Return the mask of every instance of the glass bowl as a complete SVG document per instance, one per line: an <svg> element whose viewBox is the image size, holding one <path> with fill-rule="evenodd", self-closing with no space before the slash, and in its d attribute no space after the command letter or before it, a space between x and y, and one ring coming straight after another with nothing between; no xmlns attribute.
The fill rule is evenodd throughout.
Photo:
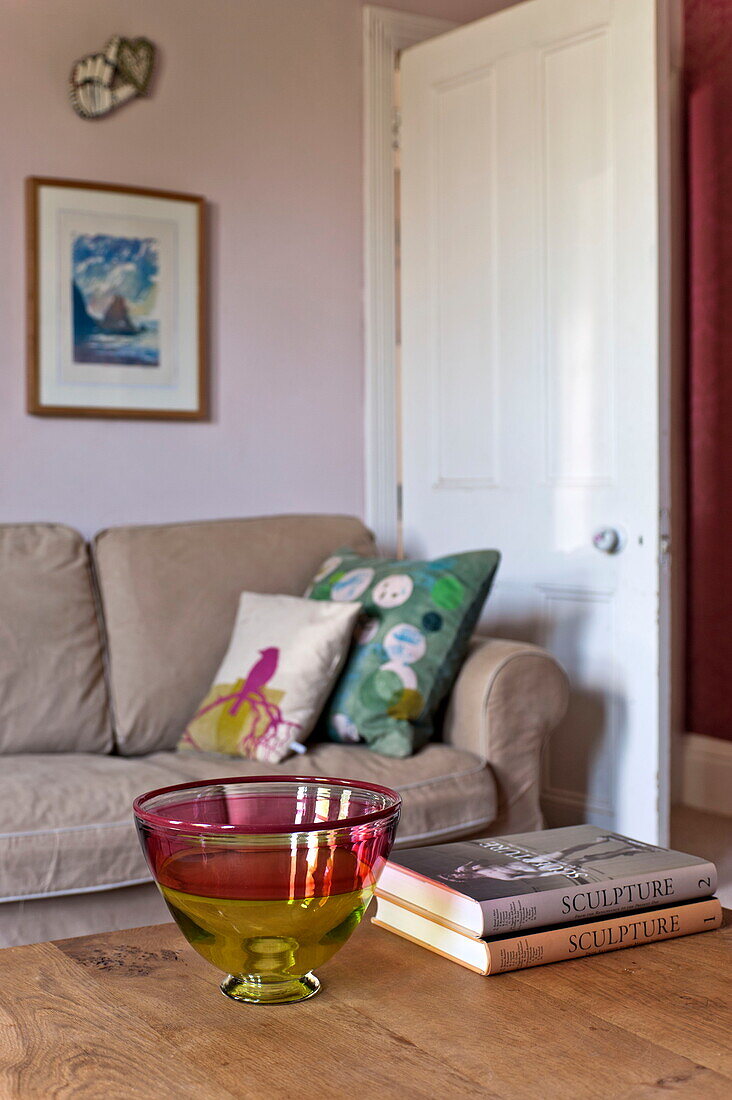
<svg viewBox="0 0 732 1100"><path fill-rule="evenodd" d="M133 807L138 834L149 868L177 925L194 950L227 974L220 989L236 1001L259 1004L291 1003L315 995L321 984L311 971L328 960L346 942L362 918L394 841L401 805L400 795L386 787L334 778L255 776L187 783L155 790L136 798Z"/></svg>

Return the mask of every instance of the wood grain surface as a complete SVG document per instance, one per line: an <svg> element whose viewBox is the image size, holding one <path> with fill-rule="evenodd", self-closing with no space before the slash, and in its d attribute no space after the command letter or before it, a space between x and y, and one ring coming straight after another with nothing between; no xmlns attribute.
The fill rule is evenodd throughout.
<svg viewBox="0 0 732 1100"><path fill-rule="evenodd" d="M488 978L484 978L367 923L320 973L324 989L315 999L289 1007L251 1007L226 1000L216 987L221 976L185 943L174 925L162 925L0 951L0 1098L51 1098L310 1098L397 1097L642 1098L666 1095L726 1100L732 1097L731 925L729 913L721 931Z"/></svg>

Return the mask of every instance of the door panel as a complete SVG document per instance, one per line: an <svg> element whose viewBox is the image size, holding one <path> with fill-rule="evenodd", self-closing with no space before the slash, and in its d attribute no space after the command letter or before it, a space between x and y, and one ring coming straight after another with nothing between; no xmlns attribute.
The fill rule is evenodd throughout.
<svg viewBox="0 0 732 1100"><path fill-rule="evenodd" d="M495 77L490 71L435 91L434 107L437 215L433 244L439 258L433 306L436 319L436 367L434 383L435 483L444 488L487 486L496 483L498 435L496 385L498 366L495 265L484 263L484 257L496 254L495 186L490 167L495 161ZM483 411L485 431L465 433L462 428L476 405ZM458 285L460 294L451 292Z"/></svg>
<svg viewBox="0 0 732 1100"><path fill-rule="evenodd" d="M546 644L565 663L574 687L570 711L550 746L545 773L546 814L552 823L589 820L653 841L665 836L667 739L665 700L668 637L658 606L669 577L659 571L659 514L670 506L660 474L667 439L659 430L667 314L660 268L665 226L658 135L669 62L654 0L531 0L405 51L401 66L402 124L401 162L403 523L406 553L432 555L491 545L503 551L500 576L480 627L484 632ZM619 552L602 552L592 540L604 528L618 532Z"/></svg>
<svg viewBox="0 0 732 1100"><path fill-rule="evenodd" d="M543 102L543 163L541 172L544 238L545 323L547 478L557 484L610 484L614 479L614 458L612 348L612 168L613 160L607 31L578 38L541 52L541 81L539 94ZM595 366L591 372L585 369L589 360Z"/></svg>
<svg viewBox="0 0 732 1100"><path fill-rule="evenodd" d="M618 754L619 728L622 717L621 689L608 674L605 655L616 648L616 609L614 592L586 589L575 589L556 585L543 588L544 614L542 643L572 672L573 688L566 720L553 737L551 751L545 756L544 793L549 804L553 825L570 824L590 816L594 823L610 828L614 827L615 763Z"/></svg>

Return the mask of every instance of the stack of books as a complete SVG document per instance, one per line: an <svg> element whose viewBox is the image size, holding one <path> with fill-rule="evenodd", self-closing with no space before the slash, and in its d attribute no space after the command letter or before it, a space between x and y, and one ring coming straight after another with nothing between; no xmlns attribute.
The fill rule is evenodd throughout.
<svg viewBox="0 0 732 1100"><path fill-rule="evenodd" d="M625 948L719 928L722 921L721 903L713 896L717 880L715 865L700 858L646 844L588 824L538 832L402 850L391 854L376 888L377 908L372 922L485 976Z"/></svg>

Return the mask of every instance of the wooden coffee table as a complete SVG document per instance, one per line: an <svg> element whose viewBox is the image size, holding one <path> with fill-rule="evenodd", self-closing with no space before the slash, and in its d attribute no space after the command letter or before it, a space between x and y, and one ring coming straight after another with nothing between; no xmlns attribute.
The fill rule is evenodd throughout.
<svg viewBox="0 0 732 1100"><path fill-rule="evenodd" d="M366 923L322 971L323 991L313 1000L286 1007L252 1007L231 1002L219 993L217 972L187 946L173 924L9 949L0 952L0 1097L5 1098L208 1098L410 1097L631 1098L666 1096L731 1099L732 1091L730 915L720 931L486 979Z"/></svg>

